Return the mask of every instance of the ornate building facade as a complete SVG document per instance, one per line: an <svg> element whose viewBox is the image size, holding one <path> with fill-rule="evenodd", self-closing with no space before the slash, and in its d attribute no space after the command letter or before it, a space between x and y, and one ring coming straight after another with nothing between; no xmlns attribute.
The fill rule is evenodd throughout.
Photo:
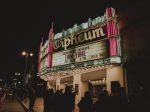
<svg viewBox="0 0 150 112"><path fill-rule="evenodd" d="M39 76L44 80L48 82L48 86L56 90L64 89L66 85L71 87L77 94L76 103L78 103L81 98L84 94L84 92L88 90L92 93L93 99L98 97L97 96L101 91L106 90L111 94L112 88L112 84L118 81L121 87L126 87L126 77L124 71L124 67L122 60L122 46L118 21L114 8L110 7L106 9L106 11L103 16L92 19L89 18L88 21L83 23L79 25L75 24L73 27L56 34L53 34L53 25L49 34L49 39L45 43L41 42L39 54Z"/></svg>

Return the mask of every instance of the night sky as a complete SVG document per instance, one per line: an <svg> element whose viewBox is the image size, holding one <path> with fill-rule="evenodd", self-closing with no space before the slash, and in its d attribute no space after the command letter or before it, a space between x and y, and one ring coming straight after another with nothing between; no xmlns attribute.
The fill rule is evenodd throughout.
<svg viewBox="0 0 150 112"><path fill-rule="evenodd" d="M90 18L94 19L95 17L103 15L105 10L108 5L108 0L53 0L43 0L39 1L35 0L11 0L0 3L0 40L0 73L11 72L9 73L18 72L24 72L25 64L25 57L21 56L21 52L24 50L32 51L35 54L32 60L35 66L36 71L37 69L37 61L39 46L42 36L45 42L48 38L48 34L51 26L52 21L54 24L54 33L58 33L59 32L63 30L61 29L67 29L71 27L75 24L80 24L83 22L85 22ZM134 2L130 0L124 1L124 3L119 2L116 0L111 0L112 2L113 7L124 10L130 7L130 5L134 3ZM126 1L131 1L129 2Z"/></svg>

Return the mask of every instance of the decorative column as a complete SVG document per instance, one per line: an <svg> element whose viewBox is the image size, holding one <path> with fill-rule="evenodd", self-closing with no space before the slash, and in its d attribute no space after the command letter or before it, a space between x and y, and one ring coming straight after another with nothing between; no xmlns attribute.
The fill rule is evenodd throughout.
<svg viewBox="0 0 150 112"><path fill-rule="evenodd" d="M42 53L41 50L43 43L43 37L42 40L40 44L39 52L38 63L38 72L42 71L41 70L41 57Z"/></svg>
<svg viewBox="0 0 150 112"><path fill-rule="evenodd" d="M49 39L48 52L48 63L47 67L50 67L51 69L52 65L52 60L53 46L53 35L54 37L53 28L53 22L52 25L51 29L49 33Z"/></svg>
<svg viewBox="0 0 150 112"><path fill-rule="evenodd" d="M118 54L117 44L117 40L116 39L118 38L115 38L119 35L118 30L116 18L115 11L112 7L110 7L106 9L106 13L107 27L107 35L109 39L110 47L110 56L117 56Z"/></svg>

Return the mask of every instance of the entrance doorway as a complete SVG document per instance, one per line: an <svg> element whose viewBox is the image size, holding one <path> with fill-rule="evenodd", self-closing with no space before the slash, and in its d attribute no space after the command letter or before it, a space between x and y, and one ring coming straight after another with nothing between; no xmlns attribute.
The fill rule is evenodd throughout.
<svg viewBox="0 0 150 112"><path fill-rule="evenodd" d="M106 90L106 84L97 84L90 82L88 83L88 87L93 99L93 102L97 101L99 93L100 94L105 88Z"/></svg>

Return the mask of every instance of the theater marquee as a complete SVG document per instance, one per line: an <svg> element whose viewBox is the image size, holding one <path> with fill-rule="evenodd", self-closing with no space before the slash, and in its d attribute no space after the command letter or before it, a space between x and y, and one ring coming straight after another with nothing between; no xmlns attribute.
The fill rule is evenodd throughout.
<svg viewBox="0 0 150 112"><path fill-rule="evenodd" d="M57 52L53 54L53 61L52 66L56 66L61 65L69 64L73 63L86 61L98 59L106 58L106 41L98 41L100 42L93 43L86 45L82 45L84 46L77 47L73 49L68 50L60 52Z"/></svg>

